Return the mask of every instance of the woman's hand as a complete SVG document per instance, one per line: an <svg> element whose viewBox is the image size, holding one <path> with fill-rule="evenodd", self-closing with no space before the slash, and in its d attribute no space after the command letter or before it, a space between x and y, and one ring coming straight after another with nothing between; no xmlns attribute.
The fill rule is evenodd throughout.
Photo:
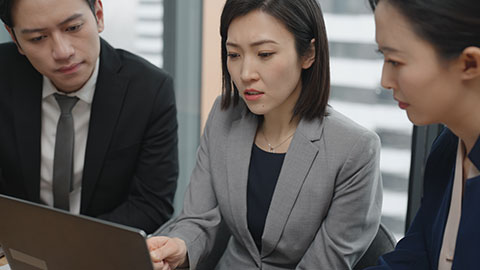
<svg viewBox="0 0 480 270"><path fill-rule="evenodd" d="M188 265L187 254L187 250L186 245L184 241L178 238L172 238L160 236L158 237L154 237L147 239L147 245L149 249L152 262L155 270L171 270L175 269L179 266L183 267Z"/></svg>

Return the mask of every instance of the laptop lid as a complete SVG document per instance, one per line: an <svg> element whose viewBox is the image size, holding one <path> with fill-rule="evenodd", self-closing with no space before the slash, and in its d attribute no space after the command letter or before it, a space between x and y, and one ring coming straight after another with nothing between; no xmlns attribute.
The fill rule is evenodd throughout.
<svg viewBox="0 0 480 270"><path fill-rule="evenodd" d="M106 269L124 270L139 269L152 270L153 268L145 240L146 235L143 231L129 227L80 215L75 215L65 211L6 196L0 194L0 241L12 270L67 270Z"/></svg>

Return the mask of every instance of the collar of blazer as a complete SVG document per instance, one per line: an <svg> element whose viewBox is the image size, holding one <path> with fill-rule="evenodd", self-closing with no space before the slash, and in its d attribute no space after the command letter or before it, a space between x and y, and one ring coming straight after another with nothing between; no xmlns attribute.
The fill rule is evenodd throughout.
<svg viewBox="0 0 480 270"><path fill-rule="evenodd" d="M123 106L125 96L128 90L128 77L122 74L122 61L116 50L108 44L105 40L101 39L100 66L94 97L91 110L91 114L89 126L87 147L85 157L82 185L81 213L87 213L89 204L91 199L102 168L115 127Z"/></svg>
<svg viewBox="0 0 480 270"><path fill-rule="evenodd" d="M480 135L475 144L474 146L468 155L469 158L476 167L478 171L479 169L480 171Z"/></svg>

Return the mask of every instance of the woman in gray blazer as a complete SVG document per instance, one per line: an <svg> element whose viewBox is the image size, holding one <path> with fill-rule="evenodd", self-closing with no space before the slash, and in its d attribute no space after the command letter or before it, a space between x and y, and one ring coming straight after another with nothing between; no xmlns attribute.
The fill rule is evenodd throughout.
<svg viewBox="0 0 480 270"><path fill-rule="evenodd" d="M221 18L223 85L222 97L215 102L208 119L197 154L197 161L185 199L183 211L169 229L168 237L160 236L147 239L155 269L173 269L180 267L195 269L211 250L221 223L225 223L233 234L216 269L351 269L366 250L375 236L380 220L382 195L379 165L379 139L374 133L356 124L327 105L330 85L329 74L328 45L321 9L315 0L276 1L262 0L227 0Z"/></svg>

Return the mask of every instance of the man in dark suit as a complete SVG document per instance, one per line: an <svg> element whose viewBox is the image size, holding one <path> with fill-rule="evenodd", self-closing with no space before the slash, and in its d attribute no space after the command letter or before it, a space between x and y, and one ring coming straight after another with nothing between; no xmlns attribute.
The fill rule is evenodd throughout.
<svg viewBox="0 0 480 270"><path fill-rule="evenodd" d="M177 131L176 111L172 79L163 71L131 53L113 48L98 36L103 29L103 8L101 0L0 0L0 16L14 42L0 44L0 193L115 222L143 229L148 233L153 231L168 219L173 211L172 203L178 174ZM66 110L63 99L68 101L70 108Z"/></svg>

